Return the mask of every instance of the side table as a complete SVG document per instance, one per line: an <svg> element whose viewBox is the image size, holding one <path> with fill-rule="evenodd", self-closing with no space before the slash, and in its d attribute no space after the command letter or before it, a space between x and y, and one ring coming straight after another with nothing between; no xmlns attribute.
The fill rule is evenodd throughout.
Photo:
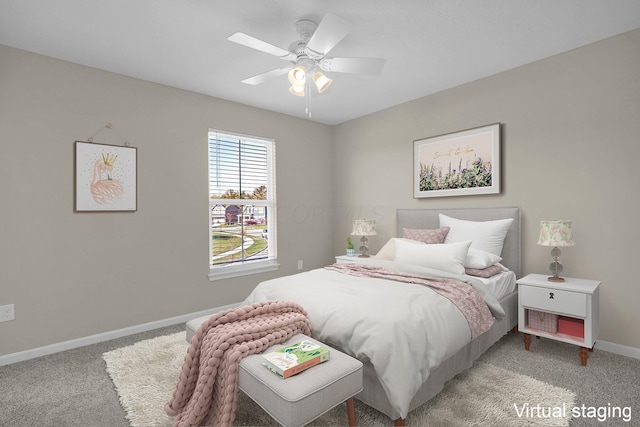
<svg viewBox="0 0 640 427"><path fill-rule="evenodd" d="M369 260L373 258L373 256L371 256L364 258L360 258L358 255L354 256L340 255L335 257L336 263L356 263L363 262L363 260Z"/></svg>
<svg viewBox="0 0 640 427"><path fill-rule="evenodd" d="M582 366L587 366L588 352L593 350L599 331L599 291L600 281L571 278L565 278L565 282L552 282L547 279L547 275L535 274L530 274L516 281L518 288L518 329L524 333L525 350L530 350L531 334L556 340L580 346L580 356ZM543 316L549 313L550 327L545 326L542 330L540 325L533 316Z"/></svg>

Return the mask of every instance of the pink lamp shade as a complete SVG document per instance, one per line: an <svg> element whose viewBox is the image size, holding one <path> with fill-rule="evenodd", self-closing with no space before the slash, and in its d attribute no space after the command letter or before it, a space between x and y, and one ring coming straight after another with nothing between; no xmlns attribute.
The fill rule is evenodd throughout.
<svg viewBox="0 0 640 427"><path fill-rule="evenodd" d="M543 246L561 247L570 246L574 246L572 220L547 220L545 221L540 221L540 234L537 244Z"/></svg>
<svg viewBox="0 0 640 427"><path fill-rule="evenodd" d="M377 235L374 225L376 220L362 219L355 219L353 223L352 235L368 236L373 235Z"/></svg>

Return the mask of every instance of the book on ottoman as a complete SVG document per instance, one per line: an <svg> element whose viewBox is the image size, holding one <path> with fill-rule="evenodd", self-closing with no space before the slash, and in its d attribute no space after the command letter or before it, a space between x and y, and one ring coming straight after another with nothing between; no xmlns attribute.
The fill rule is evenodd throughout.
<svg viewBox="0 0 640 427"><path fill-rule="evenodd" d="M313 366L329 360L330 353L328 349L308 340L303 340L296 343L268 353L263 354L265 361L264 366L283 378L287 378L303 371Z"/></svg>

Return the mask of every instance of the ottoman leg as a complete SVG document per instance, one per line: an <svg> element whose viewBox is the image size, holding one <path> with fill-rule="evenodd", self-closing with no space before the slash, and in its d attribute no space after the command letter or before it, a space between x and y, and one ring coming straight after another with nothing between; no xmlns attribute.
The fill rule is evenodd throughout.
<svg viewBox="0 0 640 427"><path fill-rule="evenodd" d="M348 421L350 427L354 427L358 424L356 423L355 404L354 397L350 397L346 402L347 407Z"/></svg>

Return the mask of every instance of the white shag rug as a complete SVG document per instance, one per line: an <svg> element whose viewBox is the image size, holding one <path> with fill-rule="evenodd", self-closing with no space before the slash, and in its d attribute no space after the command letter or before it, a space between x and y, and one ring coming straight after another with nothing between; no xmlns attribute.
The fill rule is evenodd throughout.
<svg viewBox="0 0 640 427"><path fill-rule="evenodd" d="M409 426L435 425L440 426L568 426L576 396L573 392L485 363L477 363L474 367L457 376L446 385L445 389L428 403L410 413L405 423ZM134 427L173 426L173 418L166 416L163 407L171 399L188 346L184 332L138 342L133 345L117 349L103 354L108 373L112 379L129 422ZM276 422L248 397L241 392L239 398L235 426L278 426ZM382 426L392 424L386 416L356 400L356 410L359 426ZM341 426L347 424L346 405L340 405L316 420L312 425Z"/></svg>

